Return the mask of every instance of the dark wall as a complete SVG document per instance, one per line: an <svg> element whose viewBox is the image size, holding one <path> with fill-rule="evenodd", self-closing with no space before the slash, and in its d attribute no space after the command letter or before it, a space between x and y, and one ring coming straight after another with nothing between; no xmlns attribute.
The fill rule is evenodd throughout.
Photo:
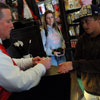
<svg viewBox="0 0 100 100"><path fill-rule="evenodd" d="M11 57L18 58L22 57L23 55L27 55L28 53L32 54L33 57L38 56L45 56L44 50L43 48L41 36L40 32L39 25L33 25L31 26L27 26L26 28L26 26L22 28L12 30L11 35L11 40L10 38L11 44L11 46L7 49L9 53L11 56ZM22 41L24 43L23 47L16 47L12 44L15 42L19 40ZM29 45L29 41L31 40L31 42Z"/></svg>

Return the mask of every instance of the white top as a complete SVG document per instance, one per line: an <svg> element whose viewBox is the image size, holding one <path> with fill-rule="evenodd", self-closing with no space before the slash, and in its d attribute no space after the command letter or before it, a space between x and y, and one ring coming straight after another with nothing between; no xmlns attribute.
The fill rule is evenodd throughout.
<svg viewBox="0 0 100 100"><path fill-rule="evenodd" d="M48 30L48 34L46 38L46 34L44 29L41 30L41 34L43 45L45 51L48 56L53 56L52 52L53 50L59 48L63 48L61 47L65 48L65 42L63 38L62 33L61 34L58 30L54 30L56 29L54 28L49 25L47 25Z"/></svg>
<svg viewBox="0 0 100 100"><path fill-rule="evenodd" d="M26 90L28 90L33 87L37 85L39 82L41 78L41 76L43 76L44 75L46 71L45 67L41 64L38 64L33 67L32 67L28 69L27 68L30 66L32 66L32 58L29 58L25 59L27 58L23 59L25 58L19 59L14 59L14 60L18 66L14 66L12 61L10 57L5 54L0 50L0 86L1 86L7 90L11 92L18 92ZM2 43L1 39L0 38L0 43ZM28 70L25 70L26 68ZM26 66L28 67L25 67Z"/></svg>

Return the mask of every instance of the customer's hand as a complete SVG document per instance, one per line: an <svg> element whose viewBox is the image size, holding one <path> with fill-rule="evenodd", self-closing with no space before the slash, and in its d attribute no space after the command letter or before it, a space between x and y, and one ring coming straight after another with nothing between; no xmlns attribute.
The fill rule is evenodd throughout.
<svg viewBox="0 0 100 100"><path fill-rule="evenodd" d="M68 61L70 62L65 62L58 65L60 66L58 70L59 73L67 73L72 70L73 70L72 61Z"/></svg>
<svg viewBox="0 0 100 100"><path fill-rule="evenodd" d="M47 71L51 66L51 58L43 58L38 62L42 64L43 64Z"/></svg>

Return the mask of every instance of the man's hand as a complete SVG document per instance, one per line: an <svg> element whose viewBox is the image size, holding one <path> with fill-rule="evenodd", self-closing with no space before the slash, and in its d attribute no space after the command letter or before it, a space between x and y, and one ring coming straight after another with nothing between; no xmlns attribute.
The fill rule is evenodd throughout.
<svg viewBox="0 0 100 100"><path fill-rule="evenodd" d="M59 64L60 68L58 70L59 73L67 73L72 70L73 70L72 63L72 61L68 61L70 62L66 62Z"/></svg>
<svg viewBox="0 0 100 100"><path fill-rule="evenodd" d="M43 64L46 69L46 70L50 68L51 66L51 58L43 58L38 62L42 64Z"/></svg>
<svg viewBox="0 0 100 100"><path fill-rule="evenodd" d="M37 64L42 58L41 59L38 55L36 58L35 56L32 60L33 64Z"/></svg>

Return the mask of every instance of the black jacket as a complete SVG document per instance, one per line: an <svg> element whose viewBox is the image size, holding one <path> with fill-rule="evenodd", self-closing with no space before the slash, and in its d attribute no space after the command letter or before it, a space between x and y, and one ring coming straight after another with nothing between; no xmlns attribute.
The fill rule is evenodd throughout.
<svg viewBox="0 0 100 100"><path fill-rule="evenodd" d="M88 35L87 34L83 34L80 38L78 42L76 47L75 60L73 60L73 65L74 69L75 69L79 70L82 74L81 75L83 76L81 76L84 86L85 90L88 92L96 95L100 95L100 35L96 36L98 37L92 38Z"/></svg>
<svg viewBox="0 0 100 100"><path fill-rule="evenodd" d="M35 1L36 0L26 0L26 2L31 10L36 17L37 15L37 19L34 20L36 20L40 19L40 17L38 7ZM18 7L18 11L19 19L23 19L22 13L23 11L23 0L17 0L18 4L18 5L17 9Z"/></svg>

